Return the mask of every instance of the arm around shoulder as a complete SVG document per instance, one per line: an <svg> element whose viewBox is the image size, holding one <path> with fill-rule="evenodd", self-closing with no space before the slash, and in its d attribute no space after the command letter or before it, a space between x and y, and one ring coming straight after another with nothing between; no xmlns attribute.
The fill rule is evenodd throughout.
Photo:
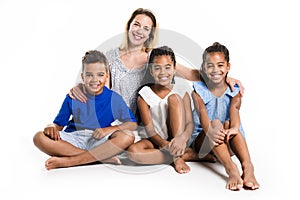
<svg viewBox="0 0 300 200"><path fill-rule="evenodd" d="M178 75L180 77L190 81L200 81L200 71L197 69L192 68L188 67L185 66L179 63L177 63L176 66L176 75Z"/></svg>
<svg viewBox="0 0 300 200"><path fill-rule="evenodd" d="M232 78L233 77L227 77L226 80L227 83L230 87L231 91L234 91L234 85L235 85L237 84L240 88L240 93L241 97L243 96L244 92L245 89L240 80Z"/></svg>
<svg viewBox="0 0 300 200"><path fill-rule="evenodd" d="M83 83L79 83L71 89L69 93L69 95L72 99L76 99L80 101L85 103L87 101L86 92L83 86Z"/></svg>

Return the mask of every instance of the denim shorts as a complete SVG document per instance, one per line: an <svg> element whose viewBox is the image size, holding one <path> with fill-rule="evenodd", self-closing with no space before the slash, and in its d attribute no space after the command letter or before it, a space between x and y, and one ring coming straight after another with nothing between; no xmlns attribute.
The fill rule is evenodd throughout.
<svg viewBox="0 0 300 200"><path fill-rule="evenodd" d="M107 141L113 132L107 135L103 138L99 139L95 139L92 135L94 131L92 130L84 129L86 130L77 130L79 131L70 132L60 131L60 135L61 139L69 143L78 148L86 150L90 150L102 144Z"/></svg>

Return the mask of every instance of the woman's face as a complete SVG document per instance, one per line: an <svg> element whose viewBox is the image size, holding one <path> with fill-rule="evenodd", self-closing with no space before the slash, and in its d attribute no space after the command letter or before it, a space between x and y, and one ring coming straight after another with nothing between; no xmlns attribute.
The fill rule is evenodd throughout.
<svg viewBox="0 0 300 200"><path fill-rule="evenodd" d="M138 46L143 45L145 42L149 37L153 24L151 18L144 14L138 14L133 20L130 25L128 32L129 41L131 45Z"/></svg>

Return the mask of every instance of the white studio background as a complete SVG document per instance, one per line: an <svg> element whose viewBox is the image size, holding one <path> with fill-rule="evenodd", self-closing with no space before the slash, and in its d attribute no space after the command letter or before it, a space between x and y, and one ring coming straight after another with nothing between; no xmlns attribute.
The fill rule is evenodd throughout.
<svg viewBox="0 0 300 200"><path fill-rule="evenodd" d="M27 171L35 167L25 164L34 158L27 158L23 143L32 142L32 136L53 120L65 96L76 83L81 64L81 58L86 51L93 49L117 34L122 34L125 28L125 24L134 10L139 7L151 9L156 15L160 28L175 31L191 39L204 48L217 41L227 46L231 54L231 68L230 76L239 79L246 88L241 111L242 120L245 127L250 150L255 163L259 163L268 175L269 180L265 180L265 184L271 183L275 194L267 194L273 197L279 192L284 195L291 195L290 191L296 191L293 183L299 179L297 155L297 144L299 140L299 131L297 126L299 109L298 101L299 71L299 21L300 17L297 0L251 1L219 1L135 0L123 0L95 1L89 0L75 1L70 0L34 1L0 0L0 21L1 95L1 163L1 186L8 193L17 193L20 186L16 182ZM27 182L21 191L38 189L29 187L30 183L38 181L34 179Z"/></svg>

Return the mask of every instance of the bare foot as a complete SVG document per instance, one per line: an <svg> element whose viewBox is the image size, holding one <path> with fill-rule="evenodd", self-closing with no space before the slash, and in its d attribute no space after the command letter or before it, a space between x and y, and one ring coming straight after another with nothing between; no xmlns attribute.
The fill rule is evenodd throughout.
<svg viewBox="0 0 300 200"><path fill-rule="evenodd" d="M52 157L47 160L46 159L45 166L47 170L49 170L57 168L68 167L72 166L70 159L70 157Z"/></svg>
<svg viewBox="0 0 300 200"><path fill-rule="evenodd" d="M198 161L213 162L213 163L217 161L216 160L215 156L213 156L213 155L209 153L207 154L203 157L199 158L199 154L192 150L192 148L187 148L185 152L182 157L185 161Z"/></svg>
<svg viewBox="0 0 300 200"><path fill-rule="evenodd" d="M186 164L183 158L179 157L178 157L176 158L175 158L173 163L174 165L174 169L175 167L176 172L181 173L179 174L188 173L190 171L190 167Z"/></svg>
<svg viewBox="0 0 300 200"><path fill-rule="evenodd" d="M102 162L101 163L113 164L117 165L121 165L122 164L120 160L120 159L115 156L110 158L100 161Z"/></svg>
<svg viewBox="0 0 300 200"><path fill-rule="evenodd" d="M226 188L230 190L237 191L235 190L240 190L243 186L243 181L235 164L233 165L235 166L230 169L227 169L226 171L229 177L227 181Z"/></svg>
<svg viewBox="0 0 300 200"><path fill-rule="evenodd" d="M254 190L259 188L260 186L255 177L254 173L254 169L252 164L249 164L248 166L243 169L243 176L242 174L243 184L244 188L247 189Z"/></svg>

